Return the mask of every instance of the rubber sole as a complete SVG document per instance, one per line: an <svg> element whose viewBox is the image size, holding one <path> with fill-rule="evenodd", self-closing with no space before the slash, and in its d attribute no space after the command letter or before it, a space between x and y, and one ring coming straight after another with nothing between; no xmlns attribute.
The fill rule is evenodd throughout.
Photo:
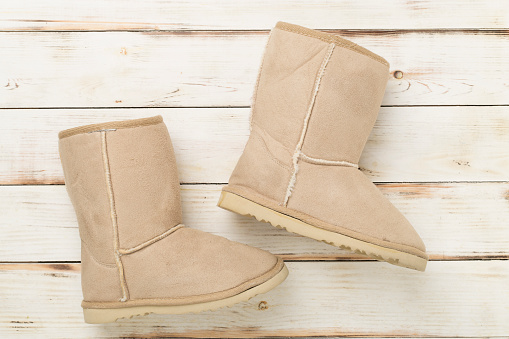
<svg viewBox="0 0 509 339"><path fill-rule="evenodd" d="M262 222L267 222L275 227L284 229L290 232L305 236L344 249L350 250L356 253L368 256L375 259L387 262L391 264L420 271L424 271L427 264L427 259L415 255L370 243L341 234L325 230L306 223L296 218L281 213L233 193L222 190L218 205L219 207L242 215L251 216Z"/></svg>
<svg viewBox="0 0 509 339"><path fill-rule="evenodd" d="M83 310L85 323L93 324L110 323L122 318L132 318L133 316L153 314L175 314L196 313L204 311L220 309L226 307L230 307L240 302L246 301L260 294L268 292L283 282L288 275L288 270L285 264L283 267L275 276L261 284L256 286L236 295L223 299L208 302L184 305L154 306L140 306L110 309L98 309L84 308Z"/></svg>

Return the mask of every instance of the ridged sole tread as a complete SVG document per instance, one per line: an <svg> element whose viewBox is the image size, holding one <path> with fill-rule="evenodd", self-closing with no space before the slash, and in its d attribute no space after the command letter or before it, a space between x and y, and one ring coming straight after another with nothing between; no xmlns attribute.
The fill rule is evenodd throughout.
<svg viewBox="0 0 509 339"><path fill-rule="evenodd" d="M230 192L222 191L218 206L227 210L243 215L253 217L259 221L268 223L277 228L286 230L291 233L305 236L328 244L346 250L395 265L420 271L424 271L427 264L427 259L411 254L384 247L337 233L325 230L306 223L296 218L283 214L250 200Z"/></svg>

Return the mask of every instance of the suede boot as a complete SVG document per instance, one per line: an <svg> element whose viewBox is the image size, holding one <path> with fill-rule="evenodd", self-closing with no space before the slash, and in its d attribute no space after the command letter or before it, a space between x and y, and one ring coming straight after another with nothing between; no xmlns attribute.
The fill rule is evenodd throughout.
<svg viewBox="0 0 509 339"><path fill-rule="evenodd" d="M377 116L381 104L389 74L389 64L385 59L351 42L337 36L286 23L279 22L271 32L254 93L249 140L228 184L223 190L218 206L240 214L253 216L259 220L268 222L277 227L400 266L424 271L428 258L422 240L408 221L358 168L358 161Z"/></svg>
<svg viewBox="0 0 509 339"><path fill-rule="evenodd" d="M59 135L59 149L65 177L66 187L77 215L81 240L83 306L85 321L89 323L101 323L112 322L119 318L148 313L173 314L204 311L232 305L273 289L286 278L288 271L281 259L265 251L186 227L182 223L179 181L173 149L167 129L161 116L149 118L84 126L62 131Z"/></svg>

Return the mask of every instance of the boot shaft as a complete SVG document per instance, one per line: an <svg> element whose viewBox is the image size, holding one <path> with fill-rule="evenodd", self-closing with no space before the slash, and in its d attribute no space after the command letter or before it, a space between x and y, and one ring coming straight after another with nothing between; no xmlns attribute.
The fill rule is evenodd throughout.
<svg viewBox="0 0 509 339"><path fill-rule="evenodd" d="M80 127L64 131L59 134L59 148L67 190L77 214L81 238L90 254L98 261L107 264L115 264L115 250L134 247L153 238L180 223L182 218L178 175L172 145L165 125L161 116L149 118L107 123Z"/></svg>
<svg viewBox="0 0 509 339"><path fill-rule="evenodd" d="M286 148L293 152L297 149L310 158L357 163L375 121L383 97L389 74L389 64L385 59L349 41L333 35L290 24L279 22L270 35L255 91L252 110L252 125L256 125Z"/></svg>
<svg viewBox="0 0 509 339"><path fill-rule="evenodd" d="M250 188L279 203L286 206L295 184L300 162L324 165L358 167L358 161L376 119L388 78L389 65L385 59L349 41L333 35L290 24L279 22L270 34L254 93L251 120L251 134L244 152L230 178L229 184Z"/></svg>

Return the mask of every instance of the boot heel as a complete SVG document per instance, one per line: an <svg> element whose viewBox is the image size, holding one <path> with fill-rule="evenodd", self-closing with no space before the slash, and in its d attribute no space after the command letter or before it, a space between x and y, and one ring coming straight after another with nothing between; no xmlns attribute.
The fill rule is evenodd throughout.
<svg viewBox="0 0 509 339"><path fill-rule="evenodd" d="M258 221L270 223L273 227L290 230L287 226L288 224L293 218L277 212L269 208L263 206L250 200L233 193L222 190L217 206L222 208L242 215L254 217Z"/></svg>

